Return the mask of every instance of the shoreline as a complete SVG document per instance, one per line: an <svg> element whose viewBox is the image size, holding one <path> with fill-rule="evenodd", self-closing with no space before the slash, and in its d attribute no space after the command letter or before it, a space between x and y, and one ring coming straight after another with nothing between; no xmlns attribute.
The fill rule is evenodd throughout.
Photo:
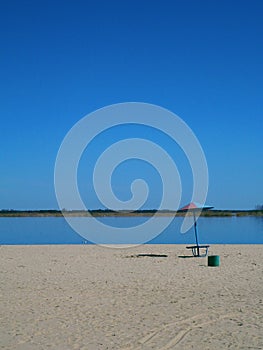
<svg viewBox="0 0 263 350"><path fill-rule="evenodd" d="M0 217L65 217L63 216L72 217L149 217L154 216L163 217L171 216L178 217L191 216L193 215L190 211L186 213L185 212L165 210L161 211L150 210L132 211L134 212L126 211L121 211L99 210L83 211L75 210L71 211L47 210L0 210ZM210 210L201 212L200 217L240 217L244 216L263 217L263 210Z"/></svg>

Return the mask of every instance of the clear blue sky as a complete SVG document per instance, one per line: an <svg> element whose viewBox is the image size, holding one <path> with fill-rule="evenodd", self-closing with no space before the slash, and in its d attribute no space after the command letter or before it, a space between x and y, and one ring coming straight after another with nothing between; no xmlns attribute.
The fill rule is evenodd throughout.
<svg viewBox="0 0 263 350"><path fill-rule="evenodd" d="M140 101L159 105L172 111L184 119L196 134L206 154L210 178L207 202L218 208L248 209L263 203L262 167L263 69L263 4L261 0L212 1L206 0L164 1L16 1L2 1L0 7L1 46L0 113L1 118L0 139L0 208L26 209L57 208L53 182L54 163L59 146L67 131L81 118L94 110L110 104L131 101ZM116 194L126 197L129 178L122 175L120 167L116 172ZM127 173L136 175L144 167L133 162ZM147 202L147 207L155 207L158 200L158 189ZM95 197L89 196L88 207L97 208L99 204ZM150 184L158 180L158 174L151 170ZM188 183L186 179L183 200L188 201ZM84 192L91 188L90 183L80 182ZM185 164L183 158L180 165L184 170ZM158 136L153 134L149 137L157 140ZM188 178L182 169L181 176ZM146 175L149 169L144 165ZM138 135L142 130L135 130Z"/></svg>

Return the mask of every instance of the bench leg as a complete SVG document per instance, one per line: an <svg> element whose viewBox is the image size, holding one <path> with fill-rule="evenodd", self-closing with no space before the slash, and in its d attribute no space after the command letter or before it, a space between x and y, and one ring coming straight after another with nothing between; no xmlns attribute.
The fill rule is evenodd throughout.
<svg viewBox="0 0 263 350"><path fill-rule="evenodd" d="M193 247L192 249L192 253L194 257L200 256L199 255L199 249L197 247Z"/></svg>
<svg viewBox="0 0 263 350"><path fill-rule="evenodd" d="M207 256L209 247L207 247L205 248L205 252L204 254L200 254L200 249L203 249L198 247L193 247L192 249L192 253L194 257L205 257Z"/></svg>

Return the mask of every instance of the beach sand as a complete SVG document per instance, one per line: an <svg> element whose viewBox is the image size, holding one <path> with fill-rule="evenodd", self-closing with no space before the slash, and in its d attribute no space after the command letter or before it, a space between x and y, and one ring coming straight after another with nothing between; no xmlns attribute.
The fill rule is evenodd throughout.
<svg viewBox="0 0 263 350"><path fill-rule="evenodd" d="M220 255L220 267L207 267L207 258L186 258L191 253L182 245L147 245L123 249L115 249L89 245L55 245L51 246L0 246L1 268L0 349L25 350L52 349L56 350L141 349L154 349L158 350L183 349L263 349L263 245L213 245L210 249L210 254ZM147 256L147 254L166 255L168 257Z"/></svg>

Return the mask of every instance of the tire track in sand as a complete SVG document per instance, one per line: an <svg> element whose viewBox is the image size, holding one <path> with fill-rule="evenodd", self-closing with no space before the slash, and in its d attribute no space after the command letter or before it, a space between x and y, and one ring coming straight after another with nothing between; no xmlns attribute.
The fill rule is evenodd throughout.
<svg viewBox="0 0 263 350"><path fill-rule="evenodd" d="M131 344L121 350L139 350L156 347L156 349L161 350L168 350L178 345L186 335L195 329L203 327L203 326L218 322L224 319L228 319L232 320L237 321L236 314L226 314L222 315L214 313L209 315L205 314L199 314L183 320L170 323L154 329L148 334L142 338L136 341L136 344ZM166 338L171 339L164 345L157 345L159 338L163 339ZM176 331L176 335L171 337Z"/></svg>

